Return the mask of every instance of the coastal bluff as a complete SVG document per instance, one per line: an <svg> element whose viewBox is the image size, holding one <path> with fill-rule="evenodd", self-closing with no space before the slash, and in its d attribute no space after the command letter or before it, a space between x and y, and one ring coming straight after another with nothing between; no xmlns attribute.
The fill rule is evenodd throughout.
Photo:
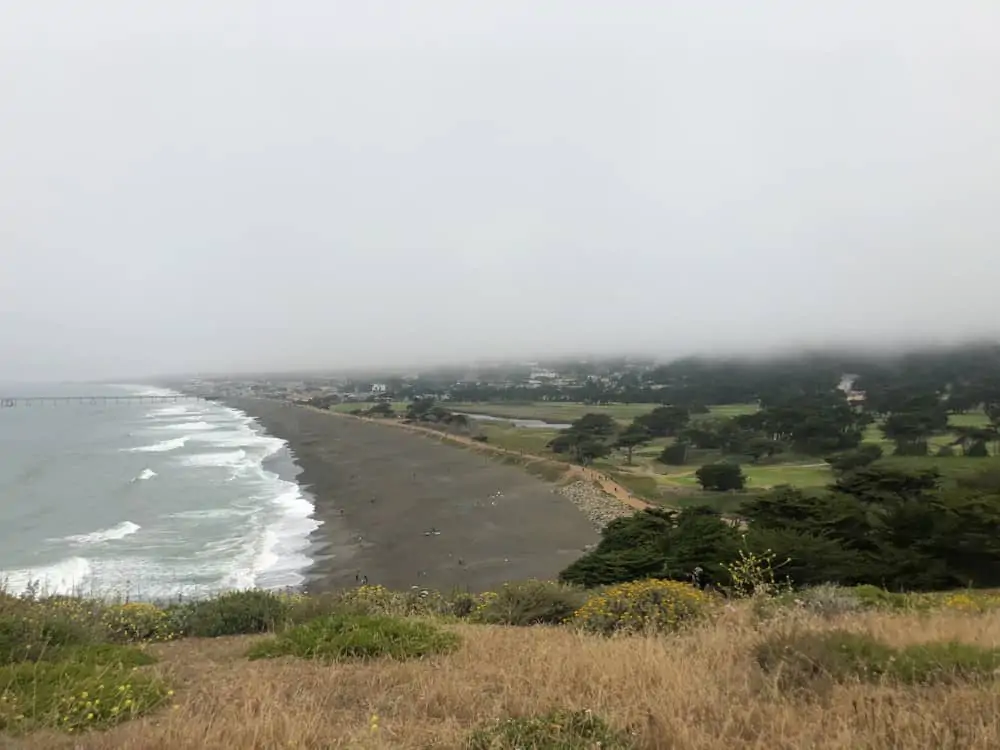
<svg viewBox="0 0 1000 750"><path fill-rule="evenodd" d="M314 534L313 565L307 576L307 589L312 593L356 585L360 580L393 588L469 589L474 591L494 588L506 581L533 578L552 579L600 538L588 517L552 486L516 468L493 461L479 454L398 429L276 401L244 398L226 401L255 419L272 435L286 440L302 471L298 480L315 500L315 518L322 523Z"/></svg>

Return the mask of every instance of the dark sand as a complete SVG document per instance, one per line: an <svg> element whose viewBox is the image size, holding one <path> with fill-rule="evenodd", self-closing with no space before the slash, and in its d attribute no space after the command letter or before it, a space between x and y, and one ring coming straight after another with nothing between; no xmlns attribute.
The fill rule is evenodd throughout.
<svg viewBox="0 0 1000 750"><path fill-rule="evenodd" d="M356 575L367 576L368 582L394 588L423 587L445 590L460 587L475 591L490 589L506 581L535 577L551 579L583 553L584 546L598 541L598 535L585 515L551 486L514 467L499 464L473 452L394 428L272 401L239 398L230 404L254 417L273 435L287 440L302 471L298 481L316 498L316 518L323 523L315 533L317 549L307 588L314 592L356 585Z"/></svg>

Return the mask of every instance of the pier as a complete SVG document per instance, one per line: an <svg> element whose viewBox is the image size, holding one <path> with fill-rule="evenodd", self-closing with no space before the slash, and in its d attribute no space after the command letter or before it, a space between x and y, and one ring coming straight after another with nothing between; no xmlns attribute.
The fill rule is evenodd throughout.
<svg viewBox="0 0 1000 750"><path fill-rule="evenodd" d="M76 405L84 404L101 405L158 404L213 400L207 397L183 394L169 395L137 395L128 395L30 396L0 396L0 408L41 406Z"/></svg>

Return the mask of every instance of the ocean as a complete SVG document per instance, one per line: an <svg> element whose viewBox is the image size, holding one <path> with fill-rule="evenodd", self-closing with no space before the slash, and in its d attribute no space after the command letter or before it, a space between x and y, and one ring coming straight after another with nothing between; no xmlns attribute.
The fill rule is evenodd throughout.
<svg viewBox="0 0 1000 750"><path fill-rule="evenodd" d="M269 435L245 413L217 403L187 400L174 403L94 403L0 407L0 581L10 593L21 593L32 583L44 593L72 593L143 600L203 596L223 591L256 587L273 589L301 587L310 565L311 534L318 526L311 497L295 482L299 470L284 441ZM3 391L0 396L169 395L174 391L138 386L64 386Z"/></svg>

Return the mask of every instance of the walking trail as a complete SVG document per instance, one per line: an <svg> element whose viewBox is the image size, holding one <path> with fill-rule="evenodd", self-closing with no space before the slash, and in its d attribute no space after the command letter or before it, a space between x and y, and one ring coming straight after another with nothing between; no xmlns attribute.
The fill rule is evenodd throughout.
<svg viewBox="0 0 1000 750"><path fill-rule="evenodd" d="M437 439L441 442L456 444L484 453L515 456L531 461L541 461L563 468L566 476L592 482L602 490L622 503L636 510L650 509L656 507L640 499L623 486L605 474L580 465L540 457L474 440L470 437L446 433L426 427L391 419L382 419L353 415L310 407L304 407L332 416L353 419L388 426Z"/></svg>

